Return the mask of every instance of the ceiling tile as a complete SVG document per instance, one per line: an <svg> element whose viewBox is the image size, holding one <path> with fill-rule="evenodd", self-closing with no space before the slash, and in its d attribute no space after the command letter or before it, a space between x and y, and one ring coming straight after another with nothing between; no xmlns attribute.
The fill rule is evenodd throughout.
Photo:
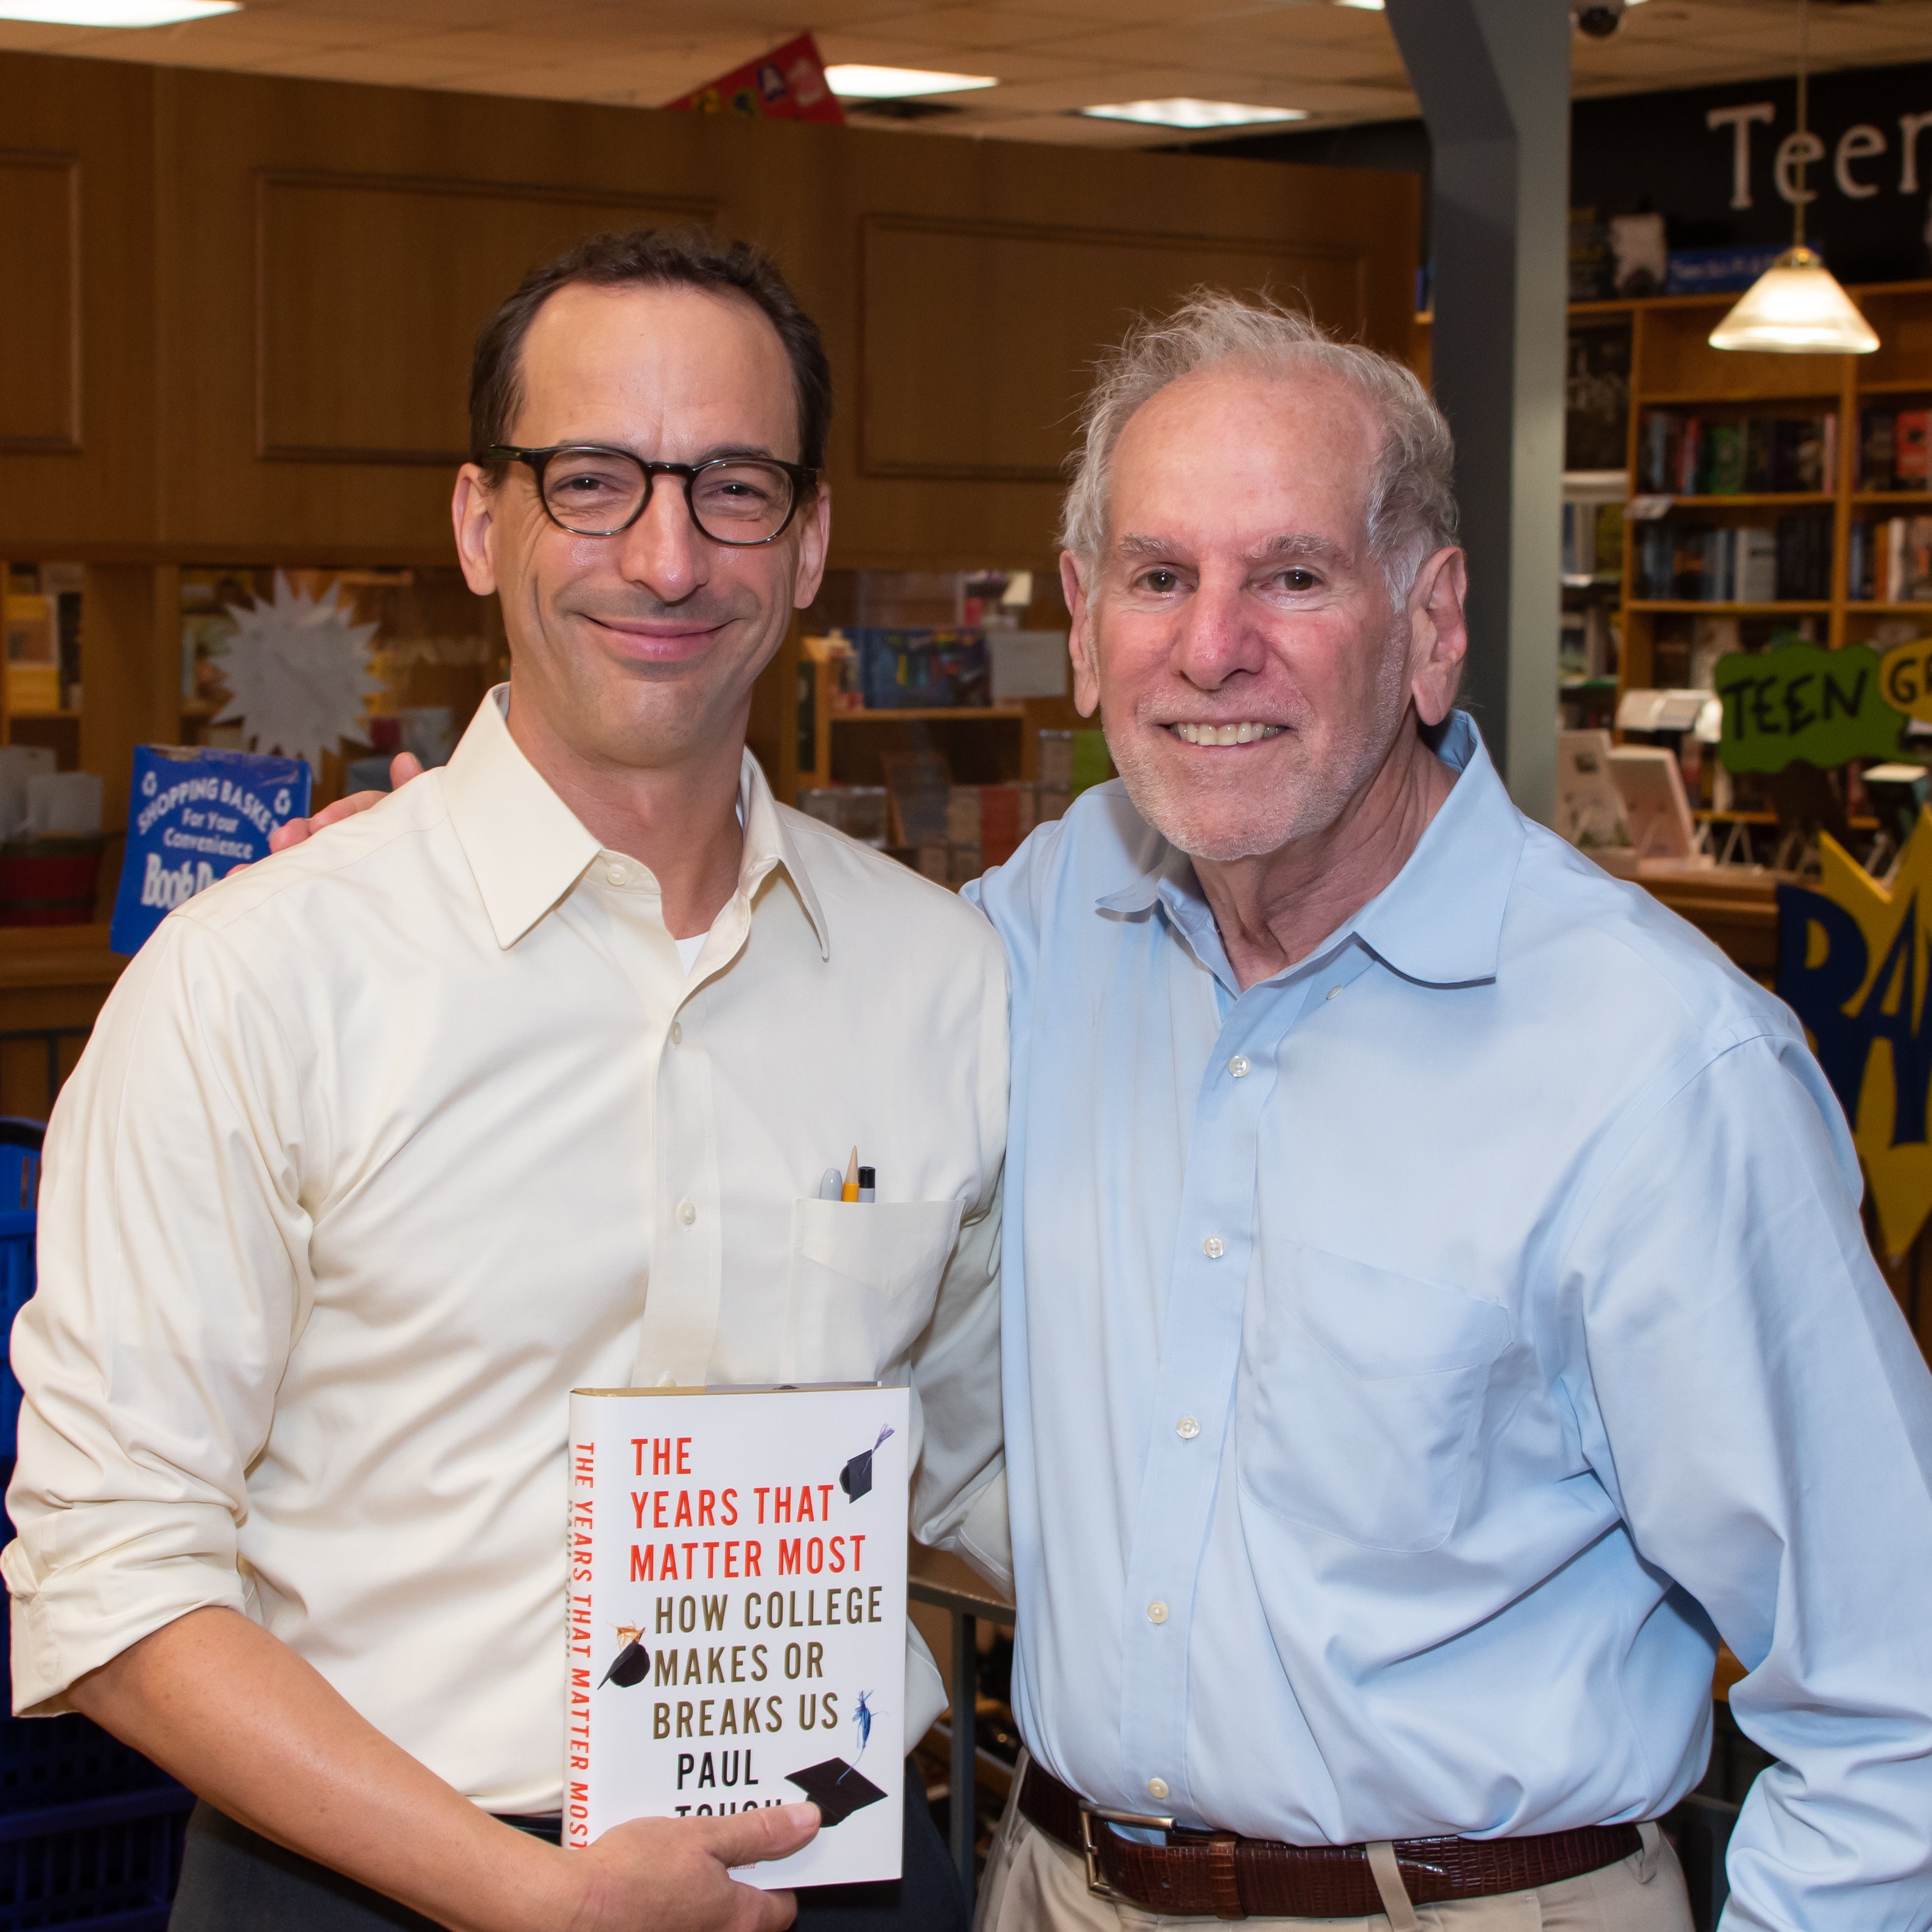
<svg viewBox="0 0 1932 1932"><path fill-rule="evenodd" d="M998 74L1000 88L956 99L962 112L919 123L870 122L903 131L1108 146L1171 144L1175 131L1082 120L1066 110L1094 102L1178 93L1304 108L1323 123L1410 116L1416 108L1385 14L1316 0L817 0L810 16L826 57ZM251 0L244 13L133 34L0 21L0 47L417 86L642 104L673 98L790 38L801 28L793 0L734 0L728 16L715 0ZM1574 40L1574 89L1582 96L1783 76L1794 63L1798 0L1646 0L1609 40ZM1820 69L1924 58L1932 46L1932 0L1876 0L1876 4L1810 9L1813 64Z"/></svg>

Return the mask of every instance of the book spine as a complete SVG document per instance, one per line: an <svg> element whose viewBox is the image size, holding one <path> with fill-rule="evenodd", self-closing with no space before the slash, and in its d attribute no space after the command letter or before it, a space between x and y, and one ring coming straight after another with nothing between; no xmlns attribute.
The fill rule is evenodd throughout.
<svg viewBox="0 0 1932 1932"><path fill-rule="evenodd" d="M1895 412L1889 408L1873 408L1864 412L1862 442L1862 474L1860 487L1868 491L1888 491L1894 487L1894 468Z"/></svg>
<svg viewBox="0 0 1932 1932"><path fill-rule="evenodd" d="M586 1400L573 1394L570 1406L569 1480L567 1489L566 1678L568 1685L562 1842L568 1846L584 1850L590 1843L590 1784L592 1762L592 1664L593 1655L596 1459L593 1412Z"/></svg>

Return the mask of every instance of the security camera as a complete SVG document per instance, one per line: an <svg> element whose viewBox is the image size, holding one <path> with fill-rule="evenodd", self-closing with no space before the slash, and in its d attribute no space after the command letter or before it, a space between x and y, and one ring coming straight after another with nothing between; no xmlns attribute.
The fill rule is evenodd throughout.
<svg viewBox="0 0 1932 1932"><path fill-rule="evenodd" d="M1625 8L1626 0L1588 0L1588 3L1573 5L1572 12L1576 28L1586 36L1598 39L1609 38L1619 31Z"/></svg>

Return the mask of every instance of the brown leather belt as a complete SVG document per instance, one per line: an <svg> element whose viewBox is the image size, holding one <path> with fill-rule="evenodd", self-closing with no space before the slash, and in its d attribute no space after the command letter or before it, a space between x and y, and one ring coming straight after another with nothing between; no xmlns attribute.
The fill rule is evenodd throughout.
<svg viewBox="0 0 1932 1932"><path fill-rule="evenodd" d="M1169 1826L1163 1844L1144 1844L1105 1828L1111 1823L1152 1826L1155 1819L1096 1808L1036 1764L1030 1763L1021 1787L1018 1810L1036 1827L1086 1859L1090 1892L1160 1912L1238 1919L1250 1916L1346 1918L1378 1916L1384 1908L1363 1844L1306 1846ZM1408 1898L1416 1906L1500 1894L1554 1884L1618 1862L1640 1851L1641 1837L1633 1824L1486 1840L1447 1837L1394 1841L1393 1849Z"/></svg>

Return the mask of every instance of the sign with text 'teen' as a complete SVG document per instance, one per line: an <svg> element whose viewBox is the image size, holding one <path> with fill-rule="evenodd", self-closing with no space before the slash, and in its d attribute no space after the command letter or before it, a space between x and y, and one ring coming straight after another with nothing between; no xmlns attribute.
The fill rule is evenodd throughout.
<svg viewBox="0 0 1932 1932"><path fill-rule="evenodd" d="M1762 653L1733 652L1716 660L1712 680L1724 705L1719 758L1732 772L1775 773L1796 761L1825 769L1859 758L1889 758L1898 752L1905 717L1887 698L1880 658L1870 647L1860 644L1832 651L1808 643L1794 642Z"/></svg>

